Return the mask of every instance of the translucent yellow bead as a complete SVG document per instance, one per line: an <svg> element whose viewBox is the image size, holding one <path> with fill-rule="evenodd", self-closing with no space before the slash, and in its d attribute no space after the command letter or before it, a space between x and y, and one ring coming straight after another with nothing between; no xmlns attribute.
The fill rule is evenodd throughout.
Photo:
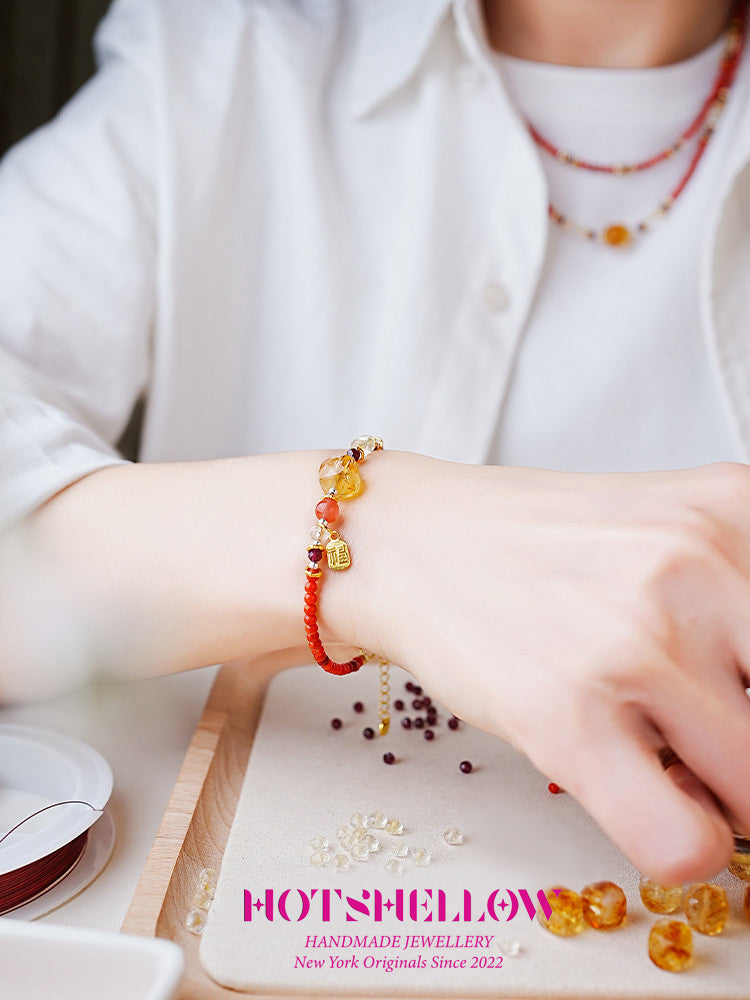
<svg viewBox="0 0 750 1000"><path fill-rule="evenodd" d="M746 882L750 882L750 839L735 837L735 851L728 865L729 871L738 878Z"/></svg>
<svg viewBox="0 0 750 1000"><path fill-rule="evenodd" d="M619 886L610 881L601 881L586 886L581 893L583 913L584 918L589 925L598 930L610 930L621 926L625 920L627 909L627 904L625 894Z"/></svg>
<svg viewBox="0 0 750 1000"><path fill-rule="evenodd" d="M326 494L335 491L335 497L342 499L348 499L358 496L362 489L362 480L359 473L357 463L354 459L347 455L343 455L323 461L319 469L319 479L321 487Z"/></svg>
<svg viewBox="0 0 750 1000"><path fill-rule="evenodd" d="M631 234L627 227L621 224L613 224L603 231L602 237L604 242L610 246L620 247L629 245L632 240Z"/></svg>
<svg viewBox="0 0 750 1000"><path fill-rule="evenodd" d="M683 890L682 885L663 885L647 876L641 876L639 888L643 904L652 912L661 914L675 912L682 904Z"/></svg>
<svg viewBox="0 0 750 1000"><path fill-rule="evenodd" d="M572 936L579 933L584 927L583 909L581 897L573 891L565 888L553 887L545 890L545 894L550 904L552 912L548 920L542 911L538 911L537 920L543 927L552 933L561 936Z"/></svg>
<svg viewBox="0 0 750 1000"><path fill-rule="evenodd" d="M684 922L676 920L660 920L655 923L649 934L649 957L658 967L667 971L676 972L683 971L691 962L693 951L692 931Z"/></svg>
<svg viewBox="0 0 750 1000"><path fill-rule="evenodd" d="M688 922L692 928L700 933L713 936L723 933L729 914L729 904L725 890L719 886L707 883L695 883L685 892L684 901L684 911Z"/></svg>

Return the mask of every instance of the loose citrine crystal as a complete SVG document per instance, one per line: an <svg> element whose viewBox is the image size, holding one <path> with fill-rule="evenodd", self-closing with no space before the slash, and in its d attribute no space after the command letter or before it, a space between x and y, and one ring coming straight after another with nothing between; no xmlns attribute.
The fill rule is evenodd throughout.
<svg viewBox="0 0 750 1000"><path fill-rule="evenodd" d="M341 499L348 499L358 496L362 489L362 482L356 461L347 454L326 460L322 463L319 470L319 479L321 487L326 494L335 491L335 495Z"/></svg>
<svg viewBox="0 0 750 1000"><path fill-rule="evenodd" d="M586 886L581 893L583 916L587 923L594 928L600 930L610 930L621 926L625 919L627 910L627 903L625 894L619 886L610 881L601 881Z"/></svg>
<svg viewBox="0 0 750 1000"><path fill-rule="evenodd" d="M743 901L743 910L745 918L750 922L750 886L745 890Z"/></svg>
<svg viewBox="0 0 750 1000"><path fill-rule="evenodd" d="M667 971L676 972L683 971L691 962L693 950L692 933L689 927L684 922L676 920L660 920L655 923L649 934L649 957L658 967Z"/></svg>
<svg viewBox="0 0 750 1000"><path fill-rule="evenodd" d="M729 914L729 904L725 890L719 886L707 883L695 883L685 892L684 901L684 911L688 922L693 929L705 935L714 936L723 933Z"/></svg>
<svg viewBox="0 0 750 1000"><path fill-rule="evenodd" d="M627 246L631 241L631 234L627 227L621 224L615 224L608 227L603 233L603 240L607 245L617 247Z"/></svg>
<svg viewBox="0 0 750 1000"><path fill-rule="evenodd" d="M663 885L647 876L642 876L639 885L640 895L643 903L651 912L663 914L675 912L682 904L683 890L682 885Z"/></svg>
<svg viewBox="0 0 750 1000"><path fill-rule="evenodd" d="M738 878L746 882L750 882L750 839L735 835L735 851L728 865L729 871Z"/></svg>
<svg viewBox="0 0 750 1000"><path fill-rule="evenodd" d="M569 889L560 887L553 887L545 890L545 894L549 902L552 912L548 920L540 910L537 914L537 921L551 933L561 936L572 936L583 930L584 922L581 896Z"/></svg>
<svg viewBox="0 0 750 1000"><path fill-rule="evenodd" d="M743 853L736 852L733 856L728 865L728 870L739 879L746 882L750 882L750 855Z"/></svg>

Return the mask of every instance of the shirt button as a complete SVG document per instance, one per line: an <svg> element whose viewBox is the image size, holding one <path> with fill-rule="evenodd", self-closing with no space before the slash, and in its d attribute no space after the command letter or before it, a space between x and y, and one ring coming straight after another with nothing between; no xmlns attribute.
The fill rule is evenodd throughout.
<svg viewBox="0 0 750 1000"><path fill-rule="evenodd" d="M496 281L490 281L485 285L482 296L485 307L491 312L498 313L505 311L509 306L511 301L510 294L506 286Z"/></svg>
<svg viewBox="0 0 750 1000"><path fill-rule="evenodd" d="M484 75L480 69L471 63L464 63L455 70L454 79L456 88L458 92L467 96L473 94L481 88L484 82Z"/></svg>

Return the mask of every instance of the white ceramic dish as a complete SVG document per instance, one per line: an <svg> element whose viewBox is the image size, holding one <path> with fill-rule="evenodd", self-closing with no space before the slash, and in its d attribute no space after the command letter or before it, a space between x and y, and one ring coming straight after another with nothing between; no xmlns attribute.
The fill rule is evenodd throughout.
<svg viewBox="0 0 750 1000"><path fill-rule="evenodd" d="M144 1000L172 1000L181 979L184 962L181 950L170 941L91 931L45 924L23 923L0 918L0 962L3 995L16 1000Z"/></svg>
<svg viewBox="0 0 750 1000"><path fill-rule="evenodd" d="M58 805L27 821L0 843L0 876L37 861L67 844L91 826L100 817L112 791L112 772L106 760L92 748L79 741L48 730L26 726L4 725L0 727L0 838L19 822L37 810L64 800L80 800L91 805Z"/></svg>

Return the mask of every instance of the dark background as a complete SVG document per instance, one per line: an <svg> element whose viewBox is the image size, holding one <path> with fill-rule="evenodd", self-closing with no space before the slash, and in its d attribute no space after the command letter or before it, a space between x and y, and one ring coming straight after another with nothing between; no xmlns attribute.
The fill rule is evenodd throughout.
<svg viewBox="0 0 750 1000"><path fill-rule="evenodd" d="M91 74L94 68L91 46L91 40L94 29L109 5L109 0L0 0L0 154L34 128L51 118L60 107Z"/></svg>
<svg viewBox="0 0 750 1000"><path fill-rule="evenodd" d="M94 71L92 37L97 24L109 6L111 0L0 0L0 156L13 144L35 128L49 120ZM143 405L140 400L117 447L127 458L136 459Z"/></svg>

